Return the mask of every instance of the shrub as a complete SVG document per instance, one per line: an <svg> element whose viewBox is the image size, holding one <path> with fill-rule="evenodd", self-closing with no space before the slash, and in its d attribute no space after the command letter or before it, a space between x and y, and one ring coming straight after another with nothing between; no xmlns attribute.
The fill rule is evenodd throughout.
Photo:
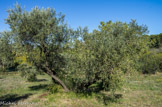
<svg viewBox="0 0 162 107"><path fill-rule="evenodd" d="M155 57L158 68L158 71L161 72L162 72L162 53L158 53L153 56Z"/></svg>
<svg viewBox="0 0 162 107"><path fill-rule="evenodd" d="M151 35L149 36L150 40L150 48L160 48L162 45L162 33L161 33L157 35Z"/></svg>
<svg viewBox="0 0 162 107"><path fill-rule="evenodd" d="M21 64L17 67L18 69L21 73L20 74L21 76L26 78L28 80L26 81L32 82L37 80L36 76L37 72L35 67L33 66L29 66L26 64Z"/></svg>
<svg viewBox="0 0 162 107"><path fill-rule="evenodd" d="M144 73L148 74L152 74L153 72L153 74L157 72L157 71L161 72L162 70L162 53L159 53L155 54L148 54L143 56L140 61L141 65L141 71Z"/></svg>
<svg viewBox="0 0 162 107"><path fill-rule="evenodd" d="M146 52L148 48L146 40L142 36L146 31L147 33L147 28L144 26L138 26L136 22L134 20L128 24L127 23L117 22L114 23L110 21L106 23L102 22L100 26L99 27L100 30L94 30L92 34L88 34L85 29L79 34L84 35L77 40L75 40L75 44L71 50L69 52L69 57L68 54L69 60L69 64L67 67L68 74L67 76L72 83L72 89L78 92L83 91L99 91L103 90L110 91L114 93L116 89L122 88L121 87L123 83L123 73L126 73L131 72L136 70L137 62L141 55ZM82 40L79 39L82 38Z"/></svg>
<svg viewBox="0 0 162 107"><path fill-rule="evenodd" d="M60 85L56 84L50 84L47 89L49 90L51 94L57 93L58 92L62 92L63 90L63 89Z"/></svg>

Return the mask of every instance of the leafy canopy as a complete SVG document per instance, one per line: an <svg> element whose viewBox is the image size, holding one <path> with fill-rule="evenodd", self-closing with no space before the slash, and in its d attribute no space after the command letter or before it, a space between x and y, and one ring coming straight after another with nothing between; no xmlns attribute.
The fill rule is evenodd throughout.
<svg viewBox="0 0 162 107"><path fill-rule="evenodd" d="M100 27L99 25L99 30L94 30L93 33L89 34L90 33L84 32L87 30L82 30L81 35L79 38L83 38L81 39L75 40L75 44L73 49L69 50L69 65L67 66L67 70L69 74L69 81L72 81L73 85L73 89L77 91L91 91L110 90L114 92L116 89L121 87L122 86L123 76L122 78L123 73L126 73L137 70L137 62L142 54L146 52L148 48L147 49L147 44L146 40L142 37L146 32L147 34L147 27L142 25L143 26L138 25L135 20L133 20L129 23L115 22L110 21L106 23L102 21Z"/></svg>

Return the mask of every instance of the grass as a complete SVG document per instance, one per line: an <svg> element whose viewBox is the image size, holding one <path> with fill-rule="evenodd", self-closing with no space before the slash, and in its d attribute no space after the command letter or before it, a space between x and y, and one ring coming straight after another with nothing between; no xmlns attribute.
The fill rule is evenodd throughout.
<svg viewBox="0 0 162 107"><path fill-rule="evenodd" d="M10 106L21 107L25 107L30 105L31 103L30 107L62 107L105 107L103 106L112 107L162 107L162 73L158 73L153 75L150 75L136 74L136 76L128 76L122 89L121 90L117 90L115 97L112 97L108 92L92 93L91 95L83 94L84 93L77 94L73 92L69 92L67 93L60 91L56 93L52 94L47 90L48 85L52 82L50 77L47 75L37 75L38 81L34 82L27 82L25 78L20 77L20 75L17 71L12 73L6 73L0 74L0 101L7 102L12 102L12 104L7 105L0 105L6 107Z"/></svg>

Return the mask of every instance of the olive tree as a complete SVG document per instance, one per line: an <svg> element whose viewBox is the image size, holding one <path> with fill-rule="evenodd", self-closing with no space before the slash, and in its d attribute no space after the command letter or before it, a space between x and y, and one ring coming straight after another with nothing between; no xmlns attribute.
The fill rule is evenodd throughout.
<svg viewBox="0 0 162 107"><path fill-rule="evenodd" d="M118 22L114 22L110 21L106 23L102 21L100 27L99 25L99 30L94 30L93 33L89 33L85 30L82 30L80 34L81 34L78 40L75 40L75 44L73 48L69 51L69 65L67 66L67 70L69 73L69 81L72 81L72 88L77 91L96 91L105 90L115 92L116 89L121 88L123 79L123 74L125 73L129 73L132 71L136 71L138 68L138 61L141 55L145 53L146 52L148 48L146 40L142 36L147 33L147 27L143 25L138 25L135 20L133 20L129 23Z"/></svg>
<svg viewBox="0 0 162 107"><path fill-rule="evenodd" d="M10 27L16 42L24 49L27 54L27 60L31 62L33 64L39 69L46 73L50 76L58 83L67 91L69 90L68 88L60 78L59 79L60 75L64 75L63 69L65 64L64 58L62 55L62 53L64 49L64 45L66 44L69 32L68 28L64 22L64 17L61 13L57 14L55 10L53 8L49 8L45 9L43 8L35 7L29 12L21 8L21 6L17 4L15 8L9 9L8 12L9 14L7 20L6 18L6 22Z"/></svg>

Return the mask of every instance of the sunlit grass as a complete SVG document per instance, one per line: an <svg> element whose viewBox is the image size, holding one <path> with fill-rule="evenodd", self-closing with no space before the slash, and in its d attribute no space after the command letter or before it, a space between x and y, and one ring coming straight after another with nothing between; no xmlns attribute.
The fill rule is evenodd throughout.
<svg viewBox="0 0 162 107"><path fill-rule="evenodd" d="M2 97L6 95L8 96L10 95L14 102L13 95L16 95L16 100L16 101L20 102L33 102L37 104L31 106L33 107L37 107L41 106L52 107L56 106L65 107L100 107L104 106L113 107L161 107L162 105L162 73L158 73L154 75L150 75L136 74L136 76L131 76L125 80L125 83L122 89L117 91L115 95L120 95L120 99L114 98L112 98L109 93L110 92L93 93L89 94L79 93L70 92L66 93L61 91L51 94L47 89L48 85L52 82L50 77L47 75L39 75L37 76L38 80L37 82L27 82L26 79L21 77L18 72L13 73L0 75L0 98L4 98ZM21 100L22 96L27 95L27 94L31 94L23 99L22 98ZM23 105L16 105L16 107L20 107ZM19 97L21 99L17 100Z"/></svg>

